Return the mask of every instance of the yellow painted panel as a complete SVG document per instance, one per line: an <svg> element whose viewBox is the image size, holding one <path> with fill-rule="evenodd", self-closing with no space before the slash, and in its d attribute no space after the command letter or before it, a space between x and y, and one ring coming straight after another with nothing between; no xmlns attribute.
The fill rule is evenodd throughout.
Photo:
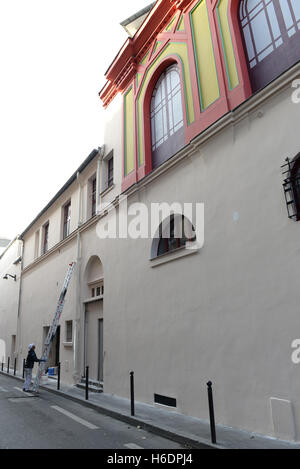
<svg viewBox="0 0 300 469"><path fill-rule="evenodd" d="M174 24L174 22L177 16L177 14L176 14L171 21L165 30L169 32L173 30L172 29Z"/></svg>
<svg viewBox="0 0 300 469"><path fill-rule="evenodd" d="M155 55L156 52L161 45L162 43L162 41L157 41L153 50L153 54L151 55Z"/></svg>
<svg viewBox="0 0 300 469"><path fill-rule="evenodd" d="M134 170L134 121L133 114L134 108L133 91L132 87L127 93L124 98L124 117L125 121L124 138L124 156L125 160L124 162L125 172L125 176L129 174L130 172Z"/></svg>
<svg viewBox="0 0 300 469"><path fill-rule="evenodd" d="M202 0L191 13L193 32L193 36L197 66L198 79L201 98L201 107L204 110L219 98L220 94L216 67L211 33L206 1L207 0Z"/></svg>
<svg viewBox="0 0 300 469"><path fill-rule="evenodd" d="M228 0L220 0L218 7L218 11L219 25L221 32L222 39L223 45L223 52L224 50L229 85L231 89L235 88L239 84L239 80L236 65L233 47L232 43L231 34L228 21Z"/></svg>
<svg viewBox="0 0 300 469"><path fill-rule="evenodd" d="M136 78L136 82L137 88L139 86L141 78L142 75L139 73L137 73Z"/></svg>
<svg viewBox="0 0 300 469"><path fill-rule="evenodd" d="M149 53L149 50L143 59L142 59L140 63L141 65L145 65L147 61Z"/></svg>
<svg viewBox="0 0 300 469"><path fill-rule="evenodd" d="M185 31L184 18L183 16L182 16L177 27L177 31Z"/></svg>
<svg viewBox="0 0 300 469"><path fill-rule="evenodd" d="M176 55L182 63L184 78L185 99L187 112L188 124L190 124L195 121L195 117L191 79L189 65L187 45L182 42L170 42L163 50L145 74L144 80L140 90L137 107L138 115L138 137L139 159L139 165L142 165L144 161L144 150L143 127L143 103L145 94L150 77L151 79L152 74L159 64L167 57L171 55Z"/></svg>

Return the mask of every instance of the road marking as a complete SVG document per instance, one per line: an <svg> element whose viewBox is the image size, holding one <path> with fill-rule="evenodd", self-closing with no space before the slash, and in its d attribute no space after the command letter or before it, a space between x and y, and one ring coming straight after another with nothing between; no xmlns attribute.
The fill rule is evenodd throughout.
<svg viewBox="0 0 300 469"><path fill-rule="evenodd" d="M56 410L61 413L79 423L83 425L92 430L95 430L99 428L85 420L80 418L64 409L58 406L51 406L52 409Z"/></svg>
<svg viewBox="0 0 300 469"><path fill-rule="evenodd" d="M125 444L124 446L129 449L145 449L140 446L133 443L127 443L129 444Z"/></svg>
<svg viewBox="0 0 300 469"><path fill-rule="evenodd" d="M0 391L5 393L9 392L7 390L1 387L0 386Z"/></svg>

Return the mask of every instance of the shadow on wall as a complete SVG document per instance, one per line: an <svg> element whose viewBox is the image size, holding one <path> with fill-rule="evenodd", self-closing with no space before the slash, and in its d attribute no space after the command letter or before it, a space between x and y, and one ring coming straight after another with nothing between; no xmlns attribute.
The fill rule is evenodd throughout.
<svg viewBox="0 0 300 469"><path fill-rule="evenodd" d="M6 344L4 340L0 339L0 359L1 363L5 363L6 361Z"/></svg>

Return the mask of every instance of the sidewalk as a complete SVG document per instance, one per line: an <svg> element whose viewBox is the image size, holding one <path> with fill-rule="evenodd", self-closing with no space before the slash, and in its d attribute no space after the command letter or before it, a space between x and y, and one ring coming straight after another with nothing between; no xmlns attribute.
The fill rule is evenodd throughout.
<svg viewBox="0 0 300 469"><path fill-rule="evenodd" d="M40 387L41 390L46 390L77 402L93 409L99 412L130 424L135 425L159 435L193 448L212 449L212 448L229 449L300 449L300 443L290 443L218 425L216 429L218 445L211 445L209 422L200 419L186 416L181 414L162 409L146 404L135 402L135 417L131 417L130 412L130 400L102 393L97 393L89 392L89 400L85 401L85 391L74 386L61 385L61 390L57 391L57 381L48 378L47 382ZM13 369L8 376L7 372L0 373L18 380L23 378L13 376Z"/></svg>

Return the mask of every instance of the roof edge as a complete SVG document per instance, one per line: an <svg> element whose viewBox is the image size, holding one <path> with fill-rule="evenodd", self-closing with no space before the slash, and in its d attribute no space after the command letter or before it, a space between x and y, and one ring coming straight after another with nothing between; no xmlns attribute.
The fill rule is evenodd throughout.
<svg viewBox="0 0 300 469"><path fill-rule="evenodd" d="M54 203L71 185L76 179L77 178L77 174L83 172L83 171L92 161L99 153L100 149L96 150L95 148L90 154L83 162L79 167L67 181L64 185L55 195L49 202L35 218L21 234L19 239L23 239L23 237L32 227L38 220Z"/></svg>

